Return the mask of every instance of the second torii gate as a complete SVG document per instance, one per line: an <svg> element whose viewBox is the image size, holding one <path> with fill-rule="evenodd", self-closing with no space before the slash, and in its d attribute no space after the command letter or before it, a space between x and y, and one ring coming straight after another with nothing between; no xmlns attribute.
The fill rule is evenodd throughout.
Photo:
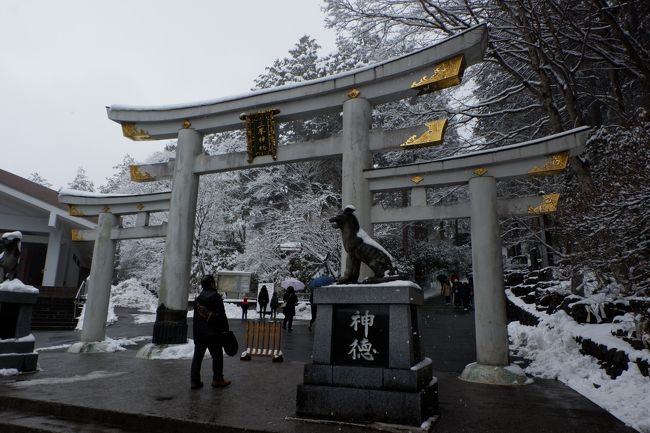
<svg viewBox="0 0 650 433"><path fill-rule="evenodd" d="M137 195L118 195L86 193L79 191L62 191L59 195L59 202L68 205L70 215L82 217L98 217L97 230L72 230L72 241L94 241L93 257L90 275L88 279L88 290L83 320L84 324L79 342L71 346L69 352L92 352L96 350L96 343L104 340L114 266L114 260L116 241L121 240L160 237L165 237L167 224L149 225L151 213L168 211L171 193L167 192ZM121 226L121 218L126 215L135 215L135 226L126 228Z"/></svg>
<svg viewBox="0 0 650 433"><path fill-rule="evenodd" d="M474 279L476 343L477 362L468 364L460 377L469 381L496 384L508 384L525 383L526 377L509 368L509 358L507 325L500 232L498 222L499 215L537 215L555 210L560 194L556 193L533 197L519 197L497 200L496 179L553 175L565 171L569 158L581 153L587 138L589 127L582 127L565 132L522 143L460 155L433 161L396 167L367 170L364 174L371 192L389 191L399 189L411 189L411 203L408 207L384 209L378 206L372 207L372 223L378 223L471 217L472 264ZM425 187L442 187L469 184L470 201L447 206L427 206Z"/></svg>

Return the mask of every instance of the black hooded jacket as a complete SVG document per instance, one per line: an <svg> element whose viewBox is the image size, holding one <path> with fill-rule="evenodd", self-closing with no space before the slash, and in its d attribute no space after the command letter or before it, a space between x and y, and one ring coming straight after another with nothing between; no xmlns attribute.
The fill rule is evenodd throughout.
<svg viewBox="0 0 650 433"><path fill-rule="evenodd" d="M216 290L210 289L203 289L201 293L195 299L194 307L193 330L193 335L196 342L207 342L215 338L219 339L222 333L228 331L229 327L222 297Z"/></svg>

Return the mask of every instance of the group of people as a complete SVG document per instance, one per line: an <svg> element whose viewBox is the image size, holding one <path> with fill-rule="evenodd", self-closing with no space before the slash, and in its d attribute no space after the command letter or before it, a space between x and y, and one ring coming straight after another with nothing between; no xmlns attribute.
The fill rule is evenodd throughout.
<svg viewBox="0 0 650 433"><path fill-rule="evenodd" d="M441 293L445 300L446 305L450 305L453 297L453 304L455 308L459 308L467 311L473 308L473 282L471 277L467 280L463 280L461 281L457 273L453 273L450 278L443 274L436 276L441 285Z"/></svg>
<svg viewBox="0 0 650 433"><path fill-rule="evenodd" d="M257 298L257 304L259 307L259 313L260 317L263 317L269 313L271 319L277 319L277 310L279 306L279 300L276 292L274 291L270 299L267 287L264 284L261 288ZM242 320L247 319L248 310L251 304L247 296L244 296L241 304L240 304L242 311ZM267 307L271 308L267 313Z"/></svg>
<svg viewBox="0 0 650 433"><path fill-rule="evenodd" d="M259 307L259 314L262 318L268 314L272 320L277 318L277 312L279 305L278 293L274 291L270 299L267 287L263 285L260 290L257 299L257 304ZM242 320L248 319L248 309L250 308L251 304L247 296L244 296L240 305L242 312ZM286 318L286 304L284 308ZM285 292L285 304L286 302L286 294ZM269 307L269 311L267 311L267 307Z"/></svg>

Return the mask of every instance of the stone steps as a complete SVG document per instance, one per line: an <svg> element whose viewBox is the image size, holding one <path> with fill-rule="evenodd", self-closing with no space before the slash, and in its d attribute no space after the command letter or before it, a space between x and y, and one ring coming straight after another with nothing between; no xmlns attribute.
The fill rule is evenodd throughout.
<svg viewBox="0 0 650 433"><path fill-rule="evenodd" d="M41 330L59 330L66 329L70 330L75 329L79 312L75 310L75 304L74 299L54 298L43 298L39 297L37 304L33 307L32 316L32 329Z"/></svg>

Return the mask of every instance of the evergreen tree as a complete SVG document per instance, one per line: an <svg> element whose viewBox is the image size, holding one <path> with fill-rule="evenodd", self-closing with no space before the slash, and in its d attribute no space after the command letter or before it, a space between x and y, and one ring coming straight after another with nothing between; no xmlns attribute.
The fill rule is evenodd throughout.
<svg viewBox="0 0 650 433"><path fill-rule="evenodd" d="M48 188L52 188L52 184L43 177L38 173L36 172L32 172L27 179L33 182L41 185Z"/></svg>
<svg viewBox="0 0 650 433"><path fill-rule="evenodd" d="M83 167L79 167L76 175L74 179L68 184L68 188L81 191L91 192L95 192L94 183L88 177Z"/></svg>

